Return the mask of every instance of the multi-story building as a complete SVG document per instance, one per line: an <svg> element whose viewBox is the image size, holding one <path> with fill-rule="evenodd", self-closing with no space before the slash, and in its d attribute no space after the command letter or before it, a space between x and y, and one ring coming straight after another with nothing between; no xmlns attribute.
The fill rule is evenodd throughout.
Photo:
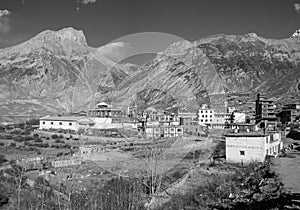
<svg viewBox="0 0 300 210"><path fill-rule="evenodd" d="M159 126L147 126L145 130L146 136L149 138L164 138L177 137L183 135L183 128L182 126L172 125L161 125Z"/></svg>
<svg viewBox="0 0 300 210"><path fill-rule="evenodd" d="M230 162L246 163L253 161L263 162L266 156L276 156L280 151L284 147L281 138L281 134L279 133L264 134L258 133L232 133L225 135L226 141L226 160Z"/></svg>
<svg viewBox="0 0 300 210"><path fill-rule="evenodd" d="M198 116L199 124L205 126L209 123L212 123L214 120L214 110L210 108L205 104L199 109Z"/></svg>
<svg viewBox="0 0 300 210"><path fill-rule="evenodd" d="M289 123L293 123L299 121L300 119L300 104L287 104L282 107L282 111L276 115L279 117L282 124L285 125Z"/></svg>
<svg viewBox="0 0 300 210"><path fill-rule="evenodd" d="M277 124L276 109L276 105L275 105L273 100L268 100L261 97L259 93L257 96L256 103L256 113L255 117L256 123L260 123L262 122L265 124L265 128L270 129L275 129L275 127Z"/></svg>
<svg viewBox="0 0 300 210"><path fill-rule="evenodd" d="M185 133L197 135L203 129L200 129L204 126L199 125L199 123L197 111L191 112L178 111L178 116L180 120L180 125L183 126L184 132Z"/></svg>

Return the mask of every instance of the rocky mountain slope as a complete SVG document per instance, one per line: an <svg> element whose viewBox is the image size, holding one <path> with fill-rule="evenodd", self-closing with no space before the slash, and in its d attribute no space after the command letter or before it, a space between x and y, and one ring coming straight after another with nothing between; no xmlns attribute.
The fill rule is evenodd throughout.
<svg viewBox="0 0 300 210"><path fill-rule="evenodd" d="M192 43L186 42L179 42L172 45L149 62L139 67L131 64L117 64L105 57L99 52L99 48L88 47L83 32L71 28L67 28L56 32L52 31L46 31L23 43L9 48L0 49L0 109L1 121L8 121L7 115L44 115L50 113L70 113L94 105L94 101L101 100L111 101L114 105L127 109L128 105L136 106L140 109L152 106L168 109L175 109L179 107L185 107L189 109L195 109L202 103L212 103L215 107L224 104L225 98L229 98L229 103L239 105L245 100L253 99L256 93L260 92L269 97L274 97L278 102L299 101L300 85L300 38L296 37L280 40L267 39L259 37L255 34L237 35L217 35L198 40Z"/></svg>
<svg viewBox="0 0 300 210"><path fill-rule="evenodd" d="M167 49L159 55L152 61L141 67L139 72L123 81L118 89L116 99L124 98L125 104L132 103L133 97L129 100L130 96L137 95L138 102L144 106L148 106L168 104L168 107L182 107L187 106L191 109L195 109L200 104L204 102L210 102L218 108L226 98L228 103L237 106L242 105L245 101L254 100L258 92L269 98L273 97L279 103L296 102L300 102L300 38L291 38L280 40L267 39L259 37L255 34L237 35L223 35L221 34L202 39L190 44L186 43L177 43ZM226 96L221 94L225 92Z"/></svg>
<svg viewBox="0 0 300 210"><path fill-rule="evenodd" d="M50 113L70 113L72 109L75 111L89 100L88 96L95 92L104 93L114 89L116 85L128 75L134 65L116 65L111 61L103 56L96 48L88 47L84 34L80 31L71 28L67 28L56 32L52 31L44 31L33 38L21 44L0 50L0 113L3 121L11 119L8 115L17 115L18 117L30 115L44 115Z"/></svg>

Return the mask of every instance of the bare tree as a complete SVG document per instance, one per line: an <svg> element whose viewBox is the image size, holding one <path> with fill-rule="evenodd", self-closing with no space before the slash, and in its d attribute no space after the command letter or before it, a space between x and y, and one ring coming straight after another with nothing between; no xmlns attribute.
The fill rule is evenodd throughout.
<svg viewBox="0 0 300 210"><path fill-rule="evenodd" d="M165 145L153 145L145 148L143 152L144 154L144 158L146 166L146 174L143 175L143 182L147 189L148 189L148 193L151 195L155 195L160 189L162 181L164 169L165 154L166 150Z"/></svg>
<svg viewBox="0 0 300 210"><path fill-rule="evenodd" d="M20 210L21 208L21 192L23 185L24 187L25 181L25 168L21 166L15 165L13 167L13 176L15 183L17 187L17 209Z"/></svg>

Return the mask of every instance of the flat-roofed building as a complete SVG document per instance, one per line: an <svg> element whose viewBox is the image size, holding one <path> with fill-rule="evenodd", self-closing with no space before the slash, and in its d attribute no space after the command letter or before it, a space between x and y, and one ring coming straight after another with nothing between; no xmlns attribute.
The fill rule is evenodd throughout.
<svg viewBox="0 0 300 210"><path fill-rule="evenodd" d="M72 166L76 165L80 165L82 163L82 159L80 158L75 157L72 157L68 158L64 158L53 160L51 162L51 166L55 168L62 167Z"/></svg>
<svg viewBox="0 0 300 210"><path fill-rule="evenodd" d="M284 147L281 138L281 134L279 133L264 134L251 132L252 133L230 133L225 135L226 141L226 160L230 162L247 163L254 161L263 162L267 156L276 156L280 151Z"/></svg>
<svg viewBox="0 0 300 210"><path fill-rule="evenodd" d="M160 126L147 126L145 130L146 136L149 138L164 138L177 137L183 135L183 128L182 126L170 125L162 125Z"/></svg>
<svg viewBox="0 0 300 210"><path fill-rule="evenodd" d="M264 123L266 128L270 130L274 130L277 124L276 109L276 105L275 105L273 100L262 98L259 93L257 96L256 103L256 112L255 117L256 123L260 123L262 122Z"/></svg>
<svg viewBox="0 0 300 210"><path fill-rule="evenodd" d="M39 129L56 129L71 130L78 131L81 126L84 127L92 127L95 123L91 120L85 117L81 116L45 116L47 117L40 118L40 122Z"/></svg>
<svg viewBox="0 0 300 210"><path fill-rule="evenodd" d="M200 133L200 131L202 131L203 126L199 125L198 115L197 111L193 111L195 112L180 112L179 111L178 116L180 120L180 124L182 127L183 125L184 133L192 134L196 135Z"/></svg>
<svg viewBox="0 0 300 210"><path fill-rule="evenodd" d="M288 123L292 123L296 122L300 120L300 104L287 104L282 107L282 111L276 115L279 117L282 124L287 125Z"/></svg>
<svg viewBox="0 0 300 210"><path fill-rule="evenodd" d="M215 114L214 110L210 108L205 104L204 103L200 109L199 108L198 116L199 124L205 126L209 123L212 123L214 120L214 114Z"/></svg>

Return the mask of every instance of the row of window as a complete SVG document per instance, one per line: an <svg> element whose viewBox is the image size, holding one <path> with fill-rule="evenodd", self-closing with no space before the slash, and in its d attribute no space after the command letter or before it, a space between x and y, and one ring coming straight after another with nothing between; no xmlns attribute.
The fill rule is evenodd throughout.
<svg viewBox="0 0 300 210"><path fill-rule="evenodd" d="M202 113L212 113L212 110L209 111L207 110L204 111L204 110L199 111Z"/></svg>
<svg viewBox="0 0 300 210"><path fill-rule="evenodd" d="M181 128L177 128L177 132L180 133L182 132L182 129ZM160 132L160 128L155 128L155 132ZM170 132L175 132L175 128L170 128ZM169 129L166 129L168 128L164 129L166 131Z"/></svg>
<svg viewBox="0 0 300 210"><path fill-rule="evenodd" d="M208 119L202 120L204 119L199 120L202 122L208 122ZM210 119L210 122L212 122L212 119Z"/></svg>
<svg viewBox="0 0 300 210"><path fill-rule="evenodd" d="M68 122L70 123L66 123L67 124L70 126L74 125L71 123L73 122ZM46 124L44 120L42 123L44 126ZM59 125L63 125L63 122L59 122ZM54 122L50 122L51 125L54 125ZM64 123L64 124L65 124L65 123Z"/></svg>
<svg viewBox="0 0 300 210"><path fill-rule="evenodd" d="M209 115L202 115L202 118L208 118L208 116ZM209 117L212 118L214 116L210 115Z"/></svg>

